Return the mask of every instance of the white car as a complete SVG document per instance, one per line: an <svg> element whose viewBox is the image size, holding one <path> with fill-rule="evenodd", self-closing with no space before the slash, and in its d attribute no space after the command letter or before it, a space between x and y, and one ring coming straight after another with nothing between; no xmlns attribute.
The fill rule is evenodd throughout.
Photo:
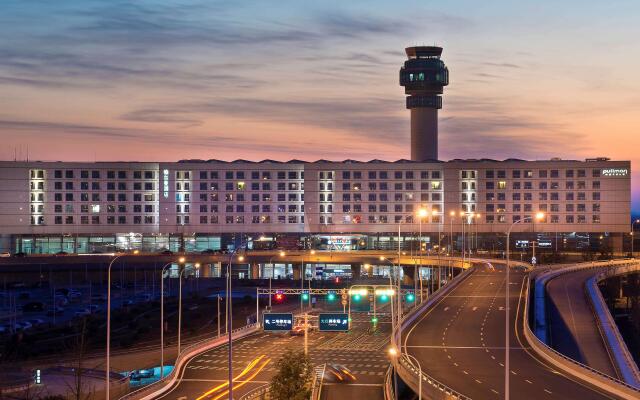
<svg viewBox="0 0 640 400"><path fill-rule="evenodd" d="M11 257L11 253L7 252L0 252L0 257L4 258L7 257Z"/></svg>

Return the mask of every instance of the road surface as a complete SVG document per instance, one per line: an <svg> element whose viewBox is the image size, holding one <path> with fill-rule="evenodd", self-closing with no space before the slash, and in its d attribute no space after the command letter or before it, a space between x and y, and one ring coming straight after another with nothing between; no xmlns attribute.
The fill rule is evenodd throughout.
<svg viewBox="0 0 640 400"><path fill-rule="evenodd" d="M323 383L322 399L365 398L369 400L383 399L382 383L389 362L384 351L388 343L390 331L389 319L381 316L379 327L375 332L370 330L370 317L364 314L353 314L353 327L350 333L320 332L314 331L309 334L309 355L313 364L334 363L343 365L350 369L357 379L354 383L342 384L327 382ZM260 332L233 343L234 398L238 398L255 388L267 384L276 372L276 362L285 349L303 350L304 338L300 336L291 336L287 333L276 333ZM186 364L180 383L172 390L160 398L164 399L189 400L204 399L213 400L226 399L228 395L226 383L228 379L227 354L229 348L225 345L199 355Z"/></svg>
<svg viewBox="0 0 640 400"><path fill-rule="evenodd" d="M547 285L547 291L550 309L549 318L551 347L573 359L591 367L614 378L620 378L598 328L598 322L592 311L589 300L585 291L585 284L588 279L605 269L588 269L588 270L564 274L550 280Z"/></svg>
<svg viewBox="0 0 640 400"><path fill-rule="evenodd" d="M430 375L459 392L474 399L504 399L504 369L505 293L506 275L503 267L499 266L493 271L486 266L481 266L419 319L404 335L403 343L411 354L419 359L423 369ZM548 365L533 352L524 338L522 330L523 295L526 273L513 270L510 277L510 290L511 326L517 329L511 329L510 372L510 396L514 399L578 399L583 400L612 398L601 393L598 389L579 382Z"/></svg>

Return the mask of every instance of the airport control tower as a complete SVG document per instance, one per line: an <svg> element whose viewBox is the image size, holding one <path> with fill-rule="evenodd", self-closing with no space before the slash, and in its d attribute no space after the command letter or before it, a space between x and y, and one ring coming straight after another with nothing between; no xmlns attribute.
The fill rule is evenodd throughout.
<svg viewBox="0 0 640 400"><path fill-rule="evenodd" d="M443 93L443 87L449 84L449 76L448 69L440 58L442 51L442 47L430 46L418 46L405 48L408 59L400 70L400 85L405 87L406 101L406 107L411 111L411 159L415 161L438 160L438 109L442 108L442 99L439 95Z"/></svg>

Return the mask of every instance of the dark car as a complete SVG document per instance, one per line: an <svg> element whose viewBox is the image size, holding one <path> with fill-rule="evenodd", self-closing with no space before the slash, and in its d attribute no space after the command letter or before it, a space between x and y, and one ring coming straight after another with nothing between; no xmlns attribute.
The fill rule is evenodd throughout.
<svg viewBox="0 0 640 400"><path fill-rule="evenodd" d="M22 252L18 252L13 254L14 257L26 257L27 255L26 253Z"/></svg>
<svg viewBox="0 0 640 400"><path fill-rule="evenodd" d="M26 303L22 308L23 313L24 312L40 312L44 311L44 304L41 302L29 302L31 303Z"/></svg>
<svg viewBox="0 0 640 400"><path fill-rule="evenodd" d="M206 249L202 251L201 254L218 254L218 251L211 249Z"/></svg>
<svg viewBox="0 0 640 400"><path fill-rule="evenodd" d="M69 253L64 251L60 251L54 254L57 256L65 256L69 254Z"/></svg>
<svg viewBox="0 0 640 400"><path fill-rule="evenodd" d="M160 252L160 255L173 255L174 253L172 251L168 250L164 250Z"/></svg>

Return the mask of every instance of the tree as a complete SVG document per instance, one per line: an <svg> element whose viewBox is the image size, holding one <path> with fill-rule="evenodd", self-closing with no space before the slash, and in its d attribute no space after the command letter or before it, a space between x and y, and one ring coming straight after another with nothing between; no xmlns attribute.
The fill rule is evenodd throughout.
<svg viewBox="0 0 640 400"><path fill-rule="evenodd" d="M311 390L312 371L312 367L309 359L302 351L298 352L287 350L276 364L277 372L271 381L271 389L270 391L271 399L278 400L305 400L309 398Z"/></svg>

